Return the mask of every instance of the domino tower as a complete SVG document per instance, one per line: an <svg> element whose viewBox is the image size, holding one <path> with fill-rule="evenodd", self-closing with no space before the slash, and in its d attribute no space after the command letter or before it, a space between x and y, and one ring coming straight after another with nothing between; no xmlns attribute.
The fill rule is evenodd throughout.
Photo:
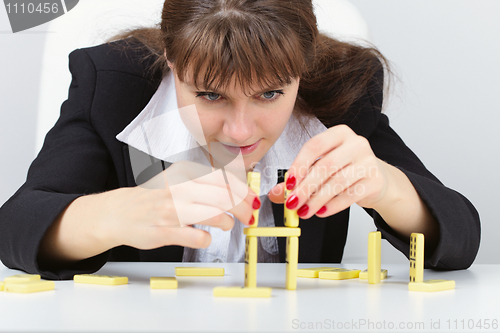
<svg viewBox="0 0 500 333"><path fill-rule="evenodd" d="M298 254L298 239L300 235L299 218L296 210L288 210L284 204L284 223L285 227L258 227L258 222L259 210L254 210L254 224L244 229L244 234L246 235L245 252L245 270L244 287L217 287L213 290L214 296L235 297L270 297L272 289L263 287L257 287L257 260L258 242L257 237L286 237L286 276L285 285L287 290L296 290L297 282ZM249 172L247 176L247 182L249 187L258 195L260 194L260 174L256 172ZM285 189L285 203L288 196L291 191ZM285 182L289 174L285 173Z"/></svg>

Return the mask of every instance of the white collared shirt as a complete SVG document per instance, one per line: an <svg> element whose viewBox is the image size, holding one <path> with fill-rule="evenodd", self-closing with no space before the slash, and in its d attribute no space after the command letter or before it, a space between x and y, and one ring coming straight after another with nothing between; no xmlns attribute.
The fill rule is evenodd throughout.
<svg viewBox="0 0 500 333"><path fill-rule="evenodd" d="M184 123L180 115L177 103L174 77L172 71L163 78L159 87L148 104L132 122L120 133L116 137L119 141L161 160L173 163L180 159L201 162L199 154L194 153L197 147L207 144L203 142L197 142ZM293 113L279 138L254 168L254 171L261 173L260 199L262 204L259 213L259 227L271 227L275 226L271 202L266 195L277 183L277 169L288 169L304 144L312 137L328 129L315 117L304 118L301 125L297 117ZM227 213L236 220L234 226L230 231L195 223L193 227L208 231L212 237L212 243L205 249L198 249L184 248L183 262L244 262L245 256L245 236L243 232L244 225L231 214ZM258 248L258 262L279 262L279 251L276 237L259 237ZM191 108L196 112L195 105L186 107Z"/></svg>

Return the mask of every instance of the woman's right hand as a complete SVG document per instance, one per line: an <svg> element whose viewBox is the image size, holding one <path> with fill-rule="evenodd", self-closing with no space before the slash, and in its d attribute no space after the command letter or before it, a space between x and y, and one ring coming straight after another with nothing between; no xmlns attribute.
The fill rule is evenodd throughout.
<svg viewBox="0 0 500 333"><path fill-rule="evenodd" d="M110 201L106 214L105 231L116 245L126 245L142 249L152 249L167 245L178 245L194 248L203 248L208 246L212 239L208 232L189 226L196 223L217 227L223 230L230 230L234 224L233 218L223 212L228 211L245 224L249 225L254 207L260 206L260 202L256 195L243 180L226 171L226 176L231 187L229 192L222 171L212 172L211 168L197 163L182 161L173 164L167 169L140 186L116 190Z"/></svg>
<svg viewBox="0 0 500 333"><path fill-rule="evenodd" d="M191 227L190 224L197 223L228 230L234 226L233 218L223 212L228 211L245 224L249 224L254 208L260 207L260 202L256 194L242 180L227 171L226 176L231 188L232 202L228 193L227 185L221 172L213 172L205 166L191 162L177 162L145 183L135 187L121 188L107 192L82 196L72 202L59 216L47 232L40 248L41 258L69 261L79 260L91 257L117 246L126 245L145 250L170 245L178 245L193 248L205 248L211 243L211 237L208 232Z"/></svg>

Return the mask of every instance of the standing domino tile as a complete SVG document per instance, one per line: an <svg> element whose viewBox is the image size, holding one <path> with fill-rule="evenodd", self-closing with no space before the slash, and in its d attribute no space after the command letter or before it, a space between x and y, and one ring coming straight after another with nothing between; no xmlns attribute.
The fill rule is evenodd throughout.
<svg viewBox="0 0 500 333"><path fill-rule="evenodd" d="M4 280L5 283L16 283L23 282L36 281L41 280L41 276L36 274L17 274L19 275L15 275L8 277L7 276Z"/></svg>
<svg viewBox="0 0 500 333"><path fill-rule="evenodd" d="M257 247L258 245L256 236L246 236L245 253L245 273L244 286L247 287L256 288L256 281L257 277L256 273L257 267Z"/></svg>
<svg viewBox="0 0 500 333"><path fill-rule="evenodd" d="M250 236L246 235L245 252L245 276L244 283L245 287L250 287L255 288L256 286L257 254L258 244L257 240L257 236ZM260 173L256 172L248 172L247 177L247 184L259 197L260 193L260 182L261 180ZM254 223L247 228L254 228L258 227L259 217L259 210L254 210L253 215Z"/></svg>
<svg viewBox="0 0 500 333"><path fill-rule="evenodd" d="M256 172L248 172L247 177L247 183L250 188L258 195L256 196L260 196L260 182L261 180L260 173ZM259 210L254 210L253 215L254 219L254 223L248 227L252 228L256 227L258 226L259 218Z"/></svg>
<svg viewBox="0 0 500 333"><path fill-rule="evenodd" d="M128 277L112 276L105 275L89 274L81 274L79 275L74 275L73 279L75 283L89 284L106 285L110 286L123 285L128 284Z"/></svg>
<svg viewBox="0 0 500 333"><path fill-rule="evenodd" d="M299 244L297 235L291 237L287 237L286 254L286 290L296 290L297 284L298 255L298 248Z"/></svg>
<svg viewBox="0 0 500 333"><path fill-rule="evenodd" d="M410 274L409 278L410 282L423 282L424 268L424 246L425 244L424 235L420 233L412 233L410 237Z"/></svg>
<svg viewBox="0 0 500 333"><path fill-rule="evenodd" d="M297 210L291 210L287 208L285 203L284 208L284 225L287 227L298 227L299 225L299 216L298 218ZM285 185L284 203L285 202L286 202L290 193L292 192L292 190L288 190ZM285 184L288 177L288 172L286 172L285 175Z"/></svg>
<svg viewBox="0 0 500 333"><path fill-rule="evenodd" d="M380 283L381 261L381 233L377 231L378 232L370 232L368 238L368 283L373 284Z"/></svg>

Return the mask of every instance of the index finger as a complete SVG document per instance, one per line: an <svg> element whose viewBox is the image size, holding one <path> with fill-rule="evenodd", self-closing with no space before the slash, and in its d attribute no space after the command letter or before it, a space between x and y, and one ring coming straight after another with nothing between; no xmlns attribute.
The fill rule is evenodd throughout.
<svg viewBox="0 0 500 333"><path fill-rule="evenodd" d="M288 171L288 176L285 181L287 190L291 190L297 186L307 176L312 165L313 165L326 154L340 146L345 141L346 131L353 131L345 125L339 125L329 128L328 130L313 137L303 146Z"/></svg>

